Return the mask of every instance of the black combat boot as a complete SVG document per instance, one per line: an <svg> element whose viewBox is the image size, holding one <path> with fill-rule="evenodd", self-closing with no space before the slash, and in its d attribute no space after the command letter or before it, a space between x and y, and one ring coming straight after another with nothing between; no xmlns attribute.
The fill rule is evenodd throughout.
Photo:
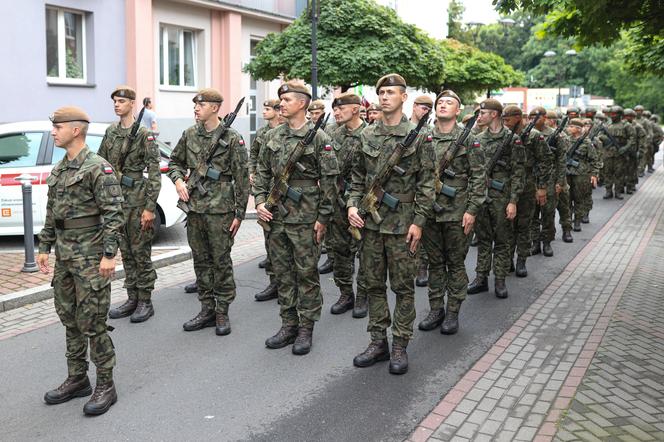
<svg viewBox="0 0 664 442"><path fill-rule="evenodd" d="M515 271L515 267L514 260L513 257L510 261L510 267L509 271L510 273L514 273Z"/></svg>
<svg viewBox="0 0 664 442"><path fill-rule="evenodd" d="M407 344L405 345L398 343L393 342L392 349L390 356L389 373L394 374L405 374L408 370L408 357L406 349Z"/></svg>
<svg viewBox="0 0 664 442"><path fill-rule="evenodd" d="M615 199L619 200L623 200L624 198L621 193L620 194L617 190L615 194Z"/></svg>
<svg viewBox="0 0 664 442"><path fill-rule="evenodd" d="M198 289L197 282L195 281L191 283L186 285L184 288L185 293L194 293L198 292Z"/></svg>
<svg viewBox="0 0 664 442"><path fill-rule="evenodd" d="M307 326L302 326L297 329L297 335L294 342L292 349L292 353L295 355L305 355L309 353L312 347L312 343L313 325Z"/></svg>
<svg viewBox="0 0 664 442"><path fill-rule="evenodd" d="M263 269L267 266L268 260L267 255L266 258L262 260L258 263L258 267L262 269Z"/></svg>
<svg viewBox="0 0 664 442"><path fill-rule="evenodd" d="M442 324L440 330L441 334L449 335L456 334L458 330L459 326L458 319L458 311L449 311L449 309Z"/></svg>
<svg viewBox="0 0 664 442"><path fill-rule="evenodd" d="M653 167L649 166L648 167L648 173L654 173L655 171L655 169Z"/></svg>
<svg viewBox="0 0 664 442"><path fill-rule="evenodd" d="M440 326L443 321L445 317L445 311L443 307L439 309L434 309L430 310L426 318L421 321L418 325L418 329L425 331L429 331L434 329Z"/></svg>
<svg viewBox="0 0 664 442"><path fill-rule="evenodd" d="M554 256L554 253L550 242L543 242L543 249L542 247L543 255L546 257L550 257Z"/></svg>
<svg viewBox="0 0 664 442"><path fill-rule="evenodd" d="M562 236L563 242L567 243L571 243L573 242L573 238L570 230L564 230Z"/></svg>
<svg viewBox="0 0 664 442"><path fill-rule="evenodd" d="M467 289L467 293L471 295L476 294L483 292L487 292L489 289L487 276L478 274L474 280L469 284Z"/></svg>
<svg viewBox="0 0 664 442"><path fill-rule="evenodd" d="M501 298L503 299L508 297L508 291L505 284L505 279L502 279L496 278L494 282L495 292L496 297Z"/></svg>
<svg viewBox="0 0 664 442"><path fill-rule="evenodd" d="M477 235L474 232L470 241L470 246L475 247L477 247L479 242Z"/></svg>
<svg viewBox="0 0 664 442"><path fill-rule="evenodd" d="M416 286L421 287L426 287L428 284L428 264L420 264L416 278L415 282Z"/></svg>
<svg viewBox="0 0 664 442"><path fill-rule="evenodd" d="M613 192L608 188L607 188L604 197L603 195L603 199L612 199L614 196Z"/></svg>
<svg viewBox="0 0 664 442"><path fill-rule="evenodd" d="M293 326L282 326L278 332L273 336L267 339L265 342L266 347L273 349L279 349L294 343L296 338L297 332L297 327Z"/></svg>
<svg viewBox="0 0 664 442"><path fill-rule="evenodd" d="M524 257L517 257L517 260L515 273L517 277L527 277L526 258Z"/></svg>
<svg viewBox="0 0 664 442"><path fill-rule="evenodd" d="M589 224L590 220L589 222L589 215L584 215L581 219L581 223L585 224Z"/></svg>
<svg viewBox="0 0 664 442"><path fill-rule="evenodd" d="M642 172L639 172L638 177L641 178L645 176L645 175L644 171L640 171Z"/></svg>
<svg viewBox="0 0 664 442"><path fill-rule="evenodd" d="M83 410L86 415L100 415L106 413L113 404L117 402L117 394L112 380L102 384L97 383L95 390L91 398L84 406Z"/></svg>
<svg viewBox="0 0 664 442"><path fill-rule="evenodd" d="M206 327L212 327L216 325L216 315L214 309L203 307L201 311L192 319L188 321L183 324L183 329L186 331L192 331L199 330Z"/></svg>
<svg viewBox="0 0 664 442"><path fill-rule="evenodd" d="M144 322L154 315L154 308L152 303L150 300L144 301L139 300L136 308L130 318L130 322L135 323L139 323Z"/></svg>
<svg viewBox="0 0 664 442"><path fill-rule="evenodd" d="M537 255L541 253L541 245L540 241L534 241L532 244L532 246L530 252L531 256Z"/></svg>
<svg viewBox="0 0 664 442"><path fill-rule="evenodd" d="M369 367L380 361L385 361L390 359L390 354L387 339L381 340L372 340L365 351L358 355L353 360L353 364L357 367Z"/></svg>
<svg viewBox="0 0 664 442"><path fill-rule="evenodd" d="M331 314L336 314L334 315L342 314L349 310L353 309L355 302L355 298L354 294L351 289L350 293L346 291L346 292L342 293L336 303L332 305L330 310Z"/></svg>
<svg viewBox="0 0 664 442"><path fill-rule="evenodd" d="M278 288L276 282L272 282L263 290L255 294L255 299L257 302L261 302L279 298L278 297Z"/></svg>
<svg viewBox="0 0 664 442"><path fill-rule="evenodd" d="M216 322L215 334L219 336L223 336L227 335L231 333L231 324L228 315L229 314L217 312L215 320L216 318L215 324Z"/></svg>
<svg viewBox="0 0 664 442"><path fill-rule="evenodd" d="M626 192L629 196L630 195L634 193L634 190L630 187L629 186L626 190Z"/></svg>
<svg viewBox="0 0 664 442"><path fill-rule="evenodd" d="M575 218L573 224L573 231L578 232L582 231L581 224L580 220Z"/></svg>
<svg viewBox="0 0 664 442"><path fill-rule="evenodd" d="M69 376L60 386L53 390L47 392L44 397L45 402L50 405L60 404L68 401L76 397L84 397L92 394L92 388L87 375L79 375L77 376Z"/></svg>
<svg viewBox="0 0 664 442"><path fill-rule="evenodd" d="M357 296L355 302L352 314L352 318L363 318L367 316L368 310L368 305L366 296L363 297Z"/></svg>
<svg viewBox="0 0 664 442"><path fill-rule="evenodd" d="M322 265L319 266L318 270L320 274L327 274L332 272L333 270L333 259L329 253L326 260Z"/></svg>
<svg viewBox="0 0 664 442"><path fill-rule="evenodd" d="M117 319L125 317L132 315L137 308L138 302L137 298L128 298L123 304L117 307L110 310L109 313L109 318L113 319Z"/></svg>

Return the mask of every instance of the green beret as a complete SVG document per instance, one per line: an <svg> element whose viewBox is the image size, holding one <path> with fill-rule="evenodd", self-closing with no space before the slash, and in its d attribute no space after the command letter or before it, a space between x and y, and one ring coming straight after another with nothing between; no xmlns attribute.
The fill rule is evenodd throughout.
<svg viewBox="0 0 664 442"><path fill-rule="evenodd" d="M382 107L377 103L371 103L367 109L367 111L378 111L382 112Z"/></svg>
<svg viewBox="0 0 664 442"><path fill-rule="evenodd" d="M135 100L136 96L136 93L134 89L130 87L125 85L123 85L116 87L116 88L111 94L112 99L116 97L125 98L132 100Z"/></svg>
<svg viewBox="0 0 664 442"><path fill-rule="evenodd" d="M290 80L279 87L278 91L278 95L280 98L282 94L294 92L299 93L306 95L311 99L312 97L311 91L309 89L301 80Z"/></svg>
<svg viewBox="0 0 664 442"><path fill-rule="evenodd" d="M376 86L376 93L379 93L380 88L386 86L401 86L405 88L407 87L406 81L401 75L393 73L394 74L389 74L382 77L377 81Z"/></svg>
<svg viewBox="0 0 664 442"><path fill-rule="evenodd" d="M325 108L325 104L323 100L314 100L310 105L309 104L308 111L317 110L324 110Z"/></svg>
<svg viewBox="0 0 664 442"><path fill-rule="evenodd" d="M217 89L211 88L205 88L198 91L196 95L192 100L194 103L209 102L215 103L219 103L223 102L223 98L221 94Z"/></svg>
<svg viewBox="0 0 664 442"><path fill-rule="evenodd" d="M457 94L453 91L448 89L449 90L445 90L441 91L436 97L435 102L436 104L440 98L448 97L454 99L458 102L459 106L461 103L460 99Z"/></svg>
<svg viewBox="0 0 664 442"><path fill-rule="evenodd" d="M499 112L500 114L503 110L503 107L501 103L497 100L492 98L487 98L489 99L486 99L480 103L480 109L485 110L494 110Z"/></svg>
<svg viewBox="0 0 664 442"><path fill-rule="evenodd" d="M568 123L569 126L574 126L578 127L583 128L584 126L583 120L579 118L572 118Z"/></svg>
<svg viewBox="0 0 664 442"><path fill-rule="evenodd" d="M270 100L265 100L263 103L263 107L269 107L274 109L277 110L280 108L280 100L278 99L268 99Z"/></svg>
<svg viewBox="0 0 664 442"><path fill-rule="evenodd" d="M427 95L419 95L414 101L415 104L428 106L430 108L434 107L433 106L433 102L431 98Z"/></svg>
<svg viewBox="0 0 664 442"><path fill-rule="evenodd" d="M362 104L361 99L358 95L351 93L344 93L335 98L332 103L332 108L336 107L349 104L360 105Z"/></svg>
<svg viewBox="0 0 664 442"><path fill-rule="evenodd" d="M502 112L503 117L517 116L521 116L523 115L523 111L522 110L519 106L513 105L509 105L504 108L503 113Z"/></svg>
<svg viewBox="0 0 664 442"><path fill-rule="evenodd" d="M78 107L72 106L66 106L58 109L49 117L50 121L55 124L60 123L80 121L81 122L90 123L91 120L87 113L82 109Z"/></svg>
<svg viewBox="0 0 664 442"><path fill-rule="evenodd" d="M533 117L534 116L538 114L544 117L546 117L547 113L546 109L544 107L540 106L536 106L536 107L532 109L529 113L529 116Z"/></svg>

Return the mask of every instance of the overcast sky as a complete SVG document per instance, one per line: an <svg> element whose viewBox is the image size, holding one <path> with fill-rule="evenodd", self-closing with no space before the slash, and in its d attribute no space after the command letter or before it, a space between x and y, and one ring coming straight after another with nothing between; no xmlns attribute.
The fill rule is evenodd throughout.
<svg viewBox="0 0 664 442"><path fill-rule="evenodd" d="M495 11L491 0L461 0L465 7L464 17L463 20L465 23L472 22L480 22L485 24L494 23L499 19L499 14Z"/></svg>

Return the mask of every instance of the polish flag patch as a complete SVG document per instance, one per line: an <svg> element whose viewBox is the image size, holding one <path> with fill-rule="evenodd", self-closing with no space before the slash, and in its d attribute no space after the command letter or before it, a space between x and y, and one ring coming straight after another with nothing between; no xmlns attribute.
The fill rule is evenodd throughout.
<svg viewBox="0 0 664 442"><path fill-rule="evenodd" d="M481 145L479 141L475 141L472 143L472 147L474 148L478 148L482 146Z"/></svg>
<svg viewBox="0 0 664 442"><path fill-rule="evenodd" d="M114 173L113 169L110 165L106 164L105 165L103 170L105 174L110 174Z"/></svg>
<svg viewBox="0 0 664 442"><path fill-rule="evenodd" d="M540 141L544 141L544 136L542 135L540 135L539 138Z"/></svg>
<svg viewBox="0 0 664 442"><path fill-rule="evenodd" d="M521 139L519 138L518 137L515 141L516 146L517 145L521 145L522 143Z"/></svg>
<svg viewBox="0 0 664 442"><path fill-rule="evenodd" d="M426 141L428 142L432 142L432 137L431 135L427 135L427 137Z"/></svg>
<svg viewBox="0 0 664 442"><path fill-rule="evenodd" d="M239 143L242 147L243 145L244 147L245 143L243 139L241 139L240 138Z"/></svg>
<svg viewBox="0 0 664 442"><path fill-rule="evenodd" d="M148 135L147 140L149 141L153 141L155 140L154 136L150 135Z"/></svg>
<svg viewBox="0 0 664 442"><path fill-rule="evenodd" d="M332 146L330 144L326 144L324 147L324 150L327 151L332 151Z"/></svg>

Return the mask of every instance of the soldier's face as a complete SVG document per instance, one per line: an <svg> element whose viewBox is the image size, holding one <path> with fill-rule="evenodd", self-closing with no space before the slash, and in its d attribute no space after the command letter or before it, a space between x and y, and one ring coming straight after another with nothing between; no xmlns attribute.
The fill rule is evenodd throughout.
<svg viewBox="0 0 664 442"><path fill-rule="evenodd" d="M122 117L127 115L131 113L133 109L134 105L134 101L126 98L115 96L117 97L113 97L114 111L116 115Z"/></svg>
<svg viewBox="0 0 664 442"><path fill-rule="evenodd" d="M381 111L375 110L369 110L367 114L368 120L369 122L373 122L382 118Z"/></svg>
<svg viewBox="0 0 664 442"><path fill-rule="evenodd" d="M414 104L413 107L413 115L419 120L425 116L430 110L430 107L426 105L420 104Z"/></svg>
<svg viewBox="0 0 664 442"><path fill-rule="evenodd" d="M566 128L568 134L574 138L578 138L581 133L583 129L580 127L573 125L568 125Z"/></svg>
<svg viewBox="0 0 664 442"><path fill-rule="evenodd" d="M305 110L305 100L300 98L293 93L288 92L281 95L280 110L280 115L287 119L288 119L297 114L301 111Z"/></svg>
<svg viewBox="0 0 664 442"><path fill-rule="evenodd" d="M80 128L76 127L70 123L54 123L52 127L51 134L53 137L55 146L63 148L66 148L72 141L80 132Z"/></svg>
<svg viewBox="0 0 664 442"><path fill-rule="evenodd" d="M636 114L640 119L644 111L642 110L635 110Z"/></svg>
<svg viewBox="0 0 664 442"><path fill-rule="evenodd" d="M407 95L404 88L400 86L382 86L379 91L379 101L383 112L390 114L398 110L402 109L403 105L407 99Z"/></svg>
<svg viewBox="0 0 664 442"><path fill-rule="evenodd" d="M355 104L344 104L346 105L337 106L335 109L335 119L338 124L344 124L350 122L354 116L359 114L359 105ZM339 117L336 117L338 113Z"/></svg>
<svg viewBox="0 0 664 442"><path fill-rule="evenodd" d="M217 115L220 107L218 103L204 102L196 102L194 108L194 113L196 121L207 121L211 118Z"/></svg>
<svg viewBox="0 0 664 442"><path fill-rule="evenodd" d="M476 122L478 126L482 127L487 126L495 119L498 117L498 112L494 110L481 109L478 118Z"/></svg>
<svg viewBox="0 0 664 442"><path fill-rule="evenodd" d="M632 123L633 122L635 117L630 115L631 116L625 116L625 118L628 122Z"/></svg>
<svg viewBox="0 0 664 442"><path fill-rule="evenodd" d="M360 117L364 120L366 120L367 116L367 112L365 108L362 107L359 112L360 113Z"/></svg>
<svg viewBox="0 0 664 442"><path fill-rule="evenodd" d="M567 115L568 115L570 120L574 118L578 118L579 117L578 113L574 112L568 112Z"/></svg>
<svg viewBox="0 0 664 442"><path fill-rule="evenodd" d="M310 116L313 123L317 123L317 121L321 118L325 111L320 109L310 110Z"/></svg>
<svg viewBox="0 0 664 442"><path fill-rule="evenodd" d="M546 125L552 128L554 128L557 126L556 119L546 118L545 123L546 121Z"/></svg>
<svg viewBox="0 0 664 442"><path fill-rule="evenodd" d="M436 118L441 120L448 121L452 119L456 119L460 112L460 108L459 103L455 99L447 97L441 97L436 103Z"/></svg>
<svg viewBox="0 0 664 442"><path fill-rule="evenodd" d="M271 120L277 115L277 111L273 108L270 106L264 106L263 109L262 113L263 119L267 121Z"/></svg>
<svg viewBox="0 0 664 442"><path fill-rule="evenodd" d="M512 130L513 129L521 122L522 118L523 117L514 115L512 116L505 116L503 117L503 121L506 126Z"/></svg>

